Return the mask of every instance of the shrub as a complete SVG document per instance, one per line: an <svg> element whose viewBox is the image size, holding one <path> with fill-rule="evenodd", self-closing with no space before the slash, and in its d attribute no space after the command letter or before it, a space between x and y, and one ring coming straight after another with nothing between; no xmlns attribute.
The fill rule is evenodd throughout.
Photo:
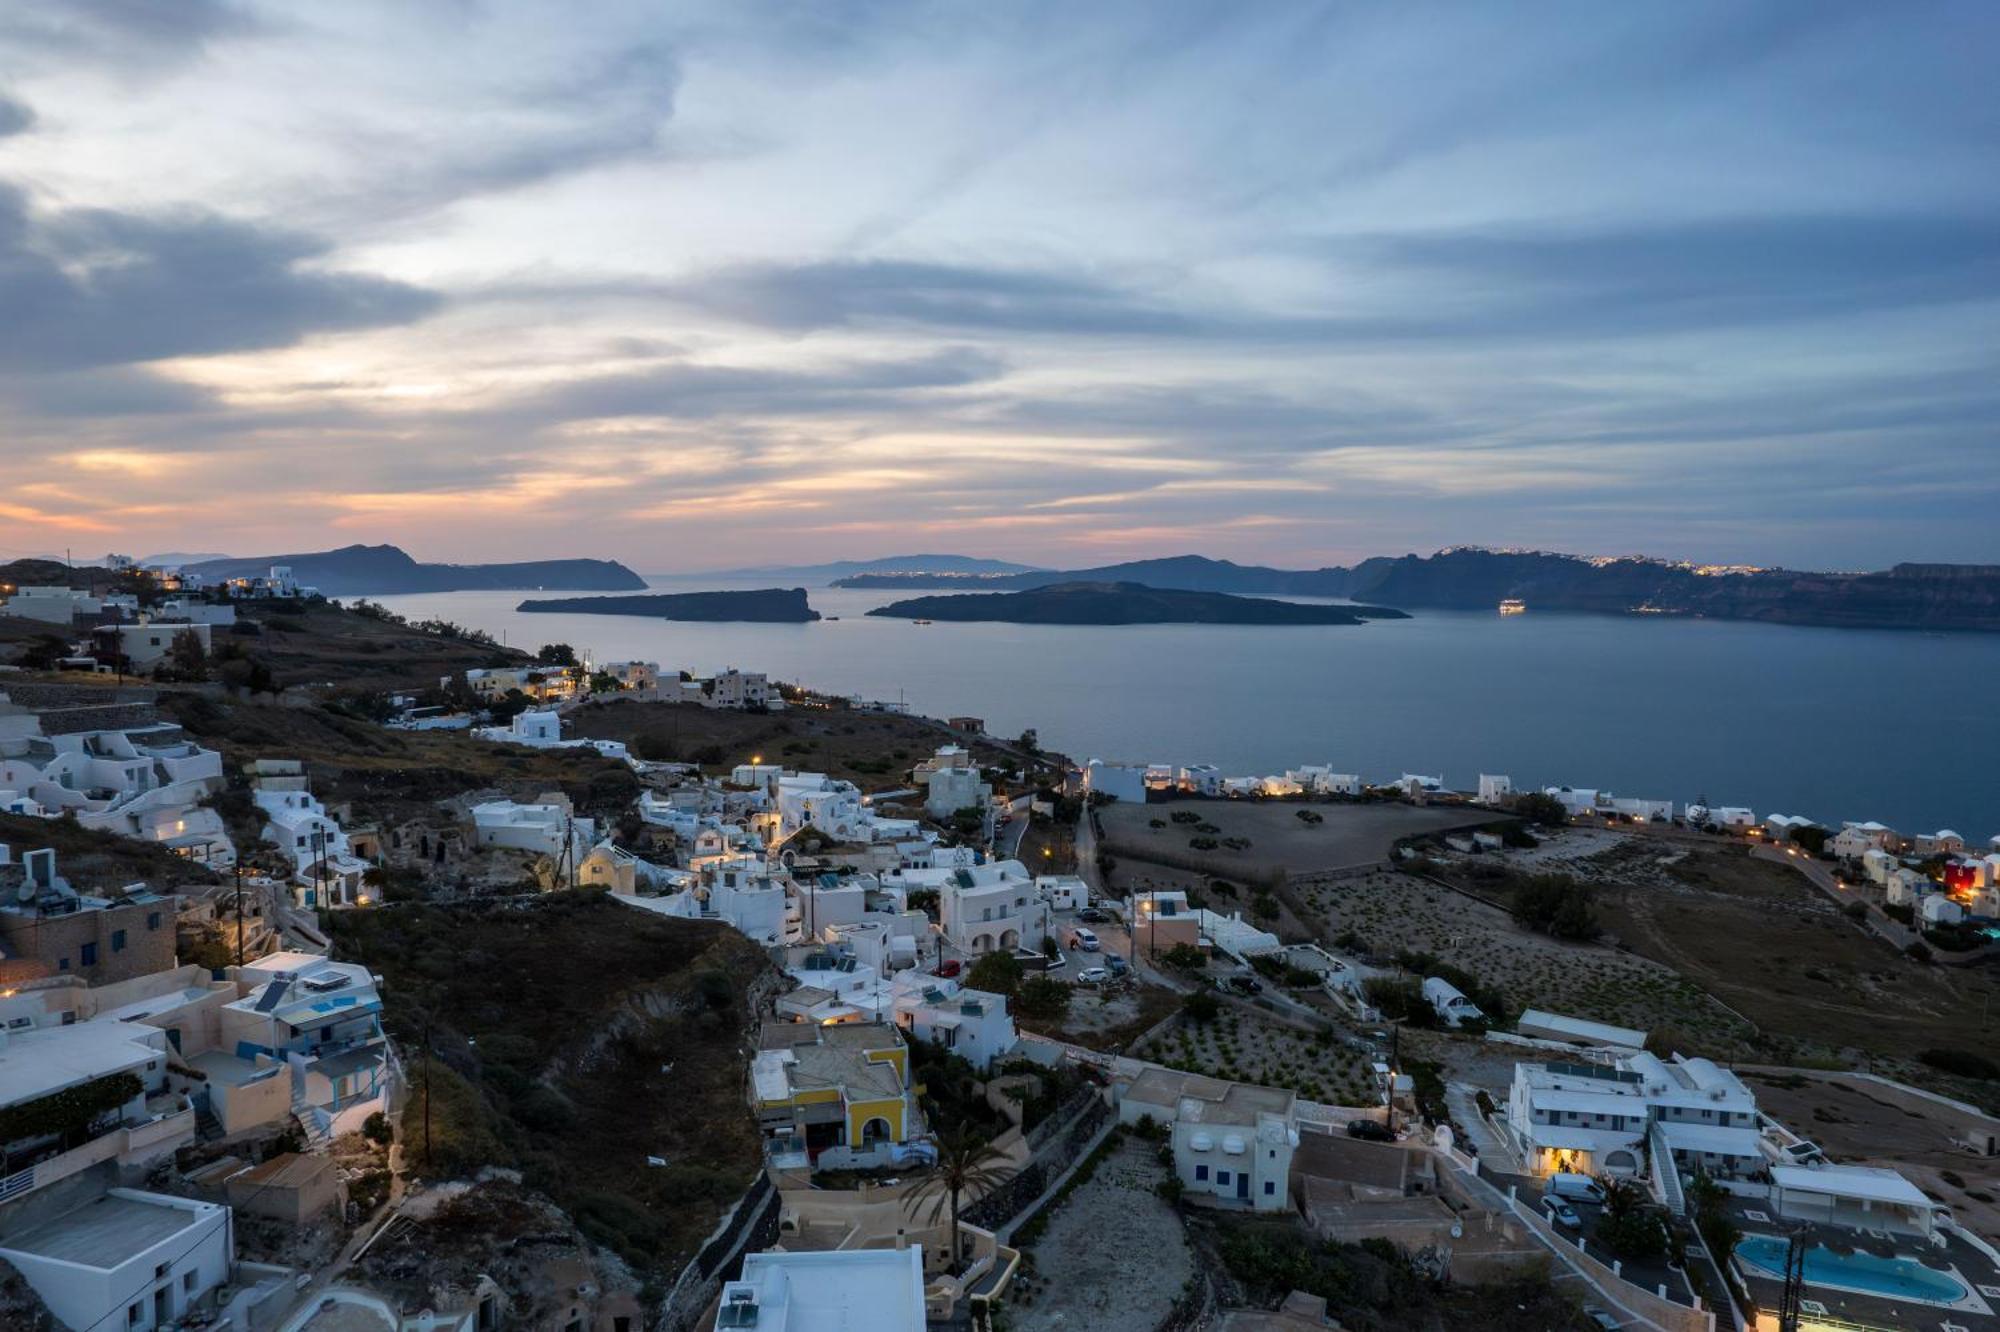
<svg viewBox="0 0 2000 1332"><path fill-rule="evenodd" d="M1221 1003L1212 992L1207 990L1196 990L1183 1001L1181 1011L1190 1021L1205 1024L1213 1020L1220 1013Z"/></svg>
<svg viewBox="0 0 2000 1332"><path fill-rule="evenodd" d="M1050 977L1037 975L1029 978L1021 984L1015 1000L1015 1009L1023 1016L1048 1021L1058 1021L1066 1014L1071 1000L1072 992L1069 986Z"/></svg>
<svg viewBox="0 0 2000 1332"><path fill-rule="evenodd" d="M1012 996L1020 989L1023 973L1022 965L1010 952L990 952L978 958L966 973L965 982L971 988Z"/></svg>
<svg viewBox="0 0 2000 1332"><path fill-rule="evenodd" d="M1183 943L1176 945L1161 956L1162 963L1177 970L1192 972L1204 969L1207 964L1207 957L1201 950L1193 945Z"/></svg>
<svg viewBox="0 0 2000 1332"><path fill-rule="evenodd" d="M1561 875L1536 875L1522 880L1515 889L1513 911L1516 920L1527 927L1563 940L1586 941L1596 938L1602 930L1593 908L1594 889L1587 883Z"/></svg>
<svg viewBox="0 0 2000 1332"><path fill-rule="evenodd" d="M1953 1075L1982 1080L2000 1080L2000 1065L1990 1058L1968 1051L1951 1048L1932 1048L1921 1051L1919 1058L1924 1064Z"/></svg>
<svg viewBox="0 0 2000 1332"><path fill-rule="evenodd" d="M394 1129L385 1113L378 1111L369 1115L364 1121L360 1134L367 1140L385 1148L393 1142Z"/></svg>

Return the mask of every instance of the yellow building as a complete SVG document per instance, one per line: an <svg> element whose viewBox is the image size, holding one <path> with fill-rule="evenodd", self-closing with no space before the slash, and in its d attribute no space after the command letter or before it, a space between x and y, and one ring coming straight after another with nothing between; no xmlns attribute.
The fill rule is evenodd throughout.
<svg viewBox="0 0 2000 1332"><path fill-rule="evenodd" d="M751 1072L750 1098L773 1164L785 1169L803 1166L842 1168L895 1163L899 1158L893 1147L921 1137L925 1129L911 1082L908 1051L897 1028L883 1023L856 1023L827 1026L808 1023L767 1024Z"/></svg>

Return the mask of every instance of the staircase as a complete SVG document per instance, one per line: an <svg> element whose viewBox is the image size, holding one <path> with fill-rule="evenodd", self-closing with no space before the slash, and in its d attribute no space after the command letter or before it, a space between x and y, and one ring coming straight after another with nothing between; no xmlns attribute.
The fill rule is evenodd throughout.
<svg viewBox="0 0 2000 1332"><path fill-rule="evenodd" d="M1686 1214L1686 1201L1678 1170L1667 1147L1657 1121L1648 1128L1648 1146L1654 1192L1662 1204L1677 1218Z"/></svg>

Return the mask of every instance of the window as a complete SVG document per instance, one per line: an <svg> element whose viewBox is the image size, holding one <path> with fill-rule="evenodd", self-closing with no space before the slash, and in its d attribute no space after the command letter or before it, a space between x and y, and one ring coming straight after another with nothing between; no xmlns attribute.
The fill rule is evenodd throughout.
<svg viewBox="0 0 2000 1332"><path fill-rule="evenodd" d="M128 1321L128 1326L136 1326L142 1319L142 1305L136 1302L128 1307L127 1313Z"/></svg>
<svg viewBox="0 0 2000 1332"><path fill-rule="evenodd" d="M1197 1182L1206 1182L1209 1174L1209 1167L1205 1164L1197 1164L1195 1167L1195 1178Z"/></svg>
<svg viewBox="0 0 2000 1332"><path fill-rule="evenodd" d="M147 921L147 929L151 931L159 929L162 922L162 915L158 912L153 912L148 914Z"/></svg>
<svg viewBox="0 0 2000 1332"><path fill-rule="evenodd" d="M127 935L125 930L113 930L111 941L112 951L116 953L121 952L126 948Z"/></svg>
<svg viewBox="0 0 2000 1332"><path fill-rule="evenodd" d="M1267 1196L1274 1196L1275 1192L1275 1181L1265 1181L1263 1185L1263 1193Z"/></svg>
<svg viewBox="0 0 2000 1332"><path fill-rule="evenodd" d="M87 968L97 965L97 945L93 942L81 944L80 955L80 965Z"/></svg>
<svg viewBox="0 0 2000 1332"><path fill-rule="evenodd" d="M182 1274L182 1287L185 1292L192 1293L195 1289L198 1275L196 1270L190 1270Z"/></svg>
<svg viewBox="0 0 2000 1332"><path fill-rule="evenodd" d="M1226 1170L1218 1170L1216 1173L1216 1181L1219 1186L1226 1187L1230 1185L1231 1181L1231 1172Z"/></svg>
<svg viewBox="0 0 2000 1332"><path fill-rule="evenodd" d="M66 972L70 970L70 959L67 957L63 957L58 960L58 968L59 972Z"/></svg>
<svg viewBox="0 0 2000 1332"><path fill-rule="evenodd" d="M163 1263L155 1265L155 1280L159 1280L164 1279L168 1274L170 1265Z"/></svg>

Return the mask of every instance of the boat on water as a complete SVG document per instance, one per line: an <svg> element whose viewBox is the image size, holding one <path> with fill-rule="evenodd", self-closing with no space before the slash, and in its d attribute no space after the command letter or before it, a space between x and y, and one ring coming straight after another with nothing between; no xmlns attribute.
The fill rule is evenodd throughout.
<svg viewBox="0 0 2000 1332"><path fill-rule="evenodd" d="M1498 608L1500 615L1511 615L1524 613L1527 608L1525 601L1517 598L1508 598L1501 601Z"/></svg>
<svg viewBox="0 0 2000 1332"><path fill-rule="evenodd" d="M930 619L917 619L912 622L918 625L929 625L933 623Z"/></svg>

